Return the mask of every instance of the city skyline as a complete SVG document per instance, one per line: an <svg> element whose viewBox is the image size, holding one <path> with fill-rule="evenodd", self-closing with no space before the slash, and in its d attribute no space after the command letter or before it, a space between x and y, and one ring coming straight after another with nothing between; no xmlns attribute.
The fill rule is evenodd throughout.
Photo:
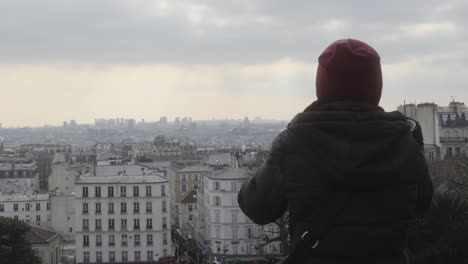
<svg viewBox="0 0 468 264"><path fill-rule="evenodd" d="M466 49L468 45L466 13L468 4L462 1L429 2L420 0L410 2L401 0L384 3L366 0L355 3L331 1L321 2L301 0L285 4L280 1L254 1L230 3L209 0L202 3L188 0L170 1L63 1L19 1L8 0L2 2L0 13L0 33L5 37L0 44L0 93L3 99L0 108L1 124L8 127L59 125L65 120L75 119L80 123L91 123L95 116L154 119L159 116L171 117L189 115L198 120L215 118L219 119L258 115L270 119L288 120L315 100L315 75L318 54L335 39L350 37L360 39L372 45L381 54L384 83L381 105L387 110L393 110L404 102L438 102L444 105L454 95L458 101L468 102L466 90L468 72Z"/></svg>

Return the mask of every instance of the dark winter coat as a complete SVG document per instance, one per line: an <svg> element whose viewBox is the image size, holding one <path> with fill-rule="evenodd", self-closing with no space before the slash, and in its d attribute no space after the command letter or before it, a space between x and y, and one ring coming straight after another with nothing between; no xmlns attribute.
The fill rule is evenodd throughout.
<svg viewBox="0 0 468 264"><path fill-rule="evenodd" d="M408 224L418 215L428 210L432 197L432 184L422 149L423 145L421 130L418 124L409 120L399 112L385 112L380 108L353 102L339 101L324 102L316 101L291 121L286 129L274 141L268 158L249 181L244 184L238 196L238 202L243 212L254 222L261 225L273 222L288 210L290 214L290 230L295 244L307 225L313 226L320 221L323 208L331 198L338 193L349 193L349 199L329 231L306 263L386 263L391 264L404 263Z"/></svg>

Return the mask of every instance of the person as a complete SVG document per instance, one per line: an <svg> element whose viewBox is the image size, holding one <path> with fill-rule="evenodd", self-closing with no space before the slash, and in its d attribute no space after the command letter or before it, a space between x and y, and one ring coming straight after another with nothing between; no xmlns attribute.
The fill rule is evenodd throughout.
<svg viewBox="0 0 468 264"><path fill-rule="evenodd" d="M238 194L238 202L241 209L255 224L264 225L275 221L289 211L289 230L293 249L299 244L308 231L318 233L325 232L297 263L379 263L396 264L408 262L406 249L408 228L410 223L430 208L433 190L424 154L421 128L417 122L406 117L399 112L386 112L379 106L382 90L382 74L379 54L369 45L356 39L342 39L333 43L319 56L316 80L316 101L294 117L285 130L274 139L268 157L251 179L244 183ZM333 206L337 208L333 219L323 219L330 210Z"/></svg>

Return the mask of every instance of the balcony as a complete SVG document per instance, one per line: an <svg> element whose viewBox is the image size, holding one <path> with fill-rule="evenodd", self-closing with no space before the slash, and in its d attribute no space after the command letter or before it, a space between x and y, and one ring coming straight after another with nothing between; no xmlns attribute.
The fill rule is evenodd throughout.
<svg viewBox="0 0 468 264"><path fill-rule="evenodd" d="M153 228L153 226L151 225L147 225L146 228L146 230L152 230Z"/></svg>

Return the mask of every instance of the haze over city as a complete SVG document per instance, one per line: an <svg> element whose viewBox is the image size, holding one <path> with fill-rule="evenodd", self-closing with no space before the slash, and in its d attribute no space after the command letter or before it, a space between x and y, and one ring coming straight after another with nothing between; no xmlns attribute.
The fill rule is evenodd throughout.
<svg viewBox="0 0 468 264"><path fill-rule="evenodd" d="M95 117L111 118L120 117L155 120L162 116L192 116L195 120L217 118L241 118L246 116L288 120L315 100L315 74L318 55L332 40L349 37L361 39L373 45L381 55L384 75L384 87L381 105L387 110L393 110L404 102L434 102L446 105L453 95L458 101L468 101L466 90L467 62L467 3L463 1L399 1L377 2L368 0L355 2L331 1L235 1L92 1L21 1L5 0L0 5L0 92L3 100L0 109L1 122L4 127L59 125L65 120L75 119L80 123L92 123Z"/></svg>

